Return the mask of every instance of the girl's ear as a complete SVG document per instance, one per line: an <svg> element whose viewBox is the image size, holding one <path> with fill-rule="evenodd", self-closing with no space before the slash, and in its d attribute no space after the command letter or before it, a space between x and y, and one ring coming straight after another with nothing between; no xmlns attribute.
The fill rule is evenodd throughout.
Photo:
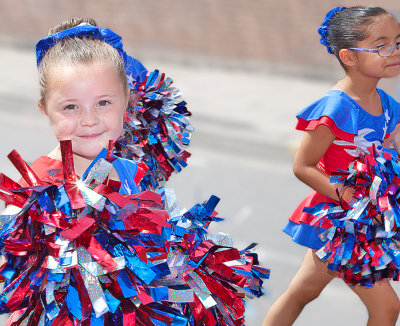
<svg viewBox="0 0 400 326"><path fill-rule="evenodd" d="M355 51L348 49L341 49L339 52L339 57L345 66L349 67L353 67L357 62L357 56L355 52Z"/></svg>
<svg viewBox="0 0 400 326"><path fill-rule="evenodd" d="M43 106L41 101L38 102L38 107L41 112L46 115L47 115L47 113L44 107L45 106Z"/></svg>

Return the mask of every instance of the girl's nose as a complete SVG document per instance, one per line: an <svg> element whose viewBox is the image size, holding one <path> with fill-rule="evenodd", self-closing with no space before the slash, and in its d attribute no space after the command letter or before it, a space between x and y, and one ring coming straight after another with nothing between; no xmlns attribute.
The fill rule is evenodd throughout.
<svg viewBox="0 0 400 326"><path fill-rule="evenodd" d="M392 52L390 56L396 56L400 55L400 44L395 43L394 47L393 45L392 48Z"/></svg>
<svg viewBox="0 0 400 326"><path fill-rule="evenodd" d="M81 110L80 122L82 126L93 126L99 123L99 118L95 109L83 109L85 110Z"/></svg>

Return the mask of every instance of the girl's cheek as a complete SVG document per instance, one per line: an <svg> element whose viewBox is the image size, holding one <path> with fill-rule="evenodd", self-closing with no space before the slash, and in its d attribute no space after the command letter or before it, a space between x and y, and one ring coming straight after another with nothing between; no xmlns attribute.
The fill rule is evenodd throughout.
<svg viewBox="0 0 400 326"><path fill-rule="evenodd" d="M55 133L55 135L58 140L62 140L66 139L73 134L74 130L75 130L74 123L71 121L67 121L63 120L65 121L58 121L53 124L53 128Z"/></svg>
<svg viewBox="0 0 400 326"><path fill-rule="evenodd" d="M111 138L112 136L113 140L115 140L121 136L123 128L123 120L119 119L117 120L116 118L114 125L109 128Z"/></svg>

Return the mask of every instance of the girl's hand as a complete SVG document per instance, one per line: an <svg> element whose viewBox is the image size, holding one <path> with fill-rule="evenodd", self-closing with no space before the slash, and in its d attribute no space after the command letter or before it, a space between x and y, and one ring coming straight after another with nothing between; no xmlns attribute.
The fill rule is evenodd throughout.
<svg viewBox="0 0 400 326"><path fill-rule="evenodd" d="M384 224L383 220L383 216L379 213L373 218L373 223L377 225L382 225Z"/></svg>
<svg viewBox="0 0 400 326"><path fill-rule="evenodd" d="M340 200L345 201L350 207L358 200L354 195L355 192L353 188L349 187L343 187L339 192ZM378 213L377 215L373 217L373 223L377 225L383 225L383 217L382 215Z"/></svg>
<svg viewBox="0 0 400 326"><path fill-rule="evenodd" d="M349 187L342 187L340 191L339 192L339 200L346 202L349 206L351 206L358 200L354 195L355 192L353 188Z"/></svg>

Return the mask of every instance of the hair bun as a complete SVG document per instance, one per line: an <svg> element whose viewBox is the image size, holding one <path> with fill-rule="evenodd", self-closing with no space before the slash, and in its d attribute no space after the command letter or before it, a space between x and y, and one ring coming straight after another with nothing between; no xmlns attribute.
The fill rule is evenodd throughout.
<svg viewBox="0 0 400 326"><path fill-rule="evenodd" d="M318 32L321 36L320 41L320 43L327 47L327 51L331 54L333 54L333 52L328 41L328 32L330 23L332 19L338 12L342 11L347 8L345 7L335 7L328 12L325 17L324 20L319 28L318 27Z"/></svg>

